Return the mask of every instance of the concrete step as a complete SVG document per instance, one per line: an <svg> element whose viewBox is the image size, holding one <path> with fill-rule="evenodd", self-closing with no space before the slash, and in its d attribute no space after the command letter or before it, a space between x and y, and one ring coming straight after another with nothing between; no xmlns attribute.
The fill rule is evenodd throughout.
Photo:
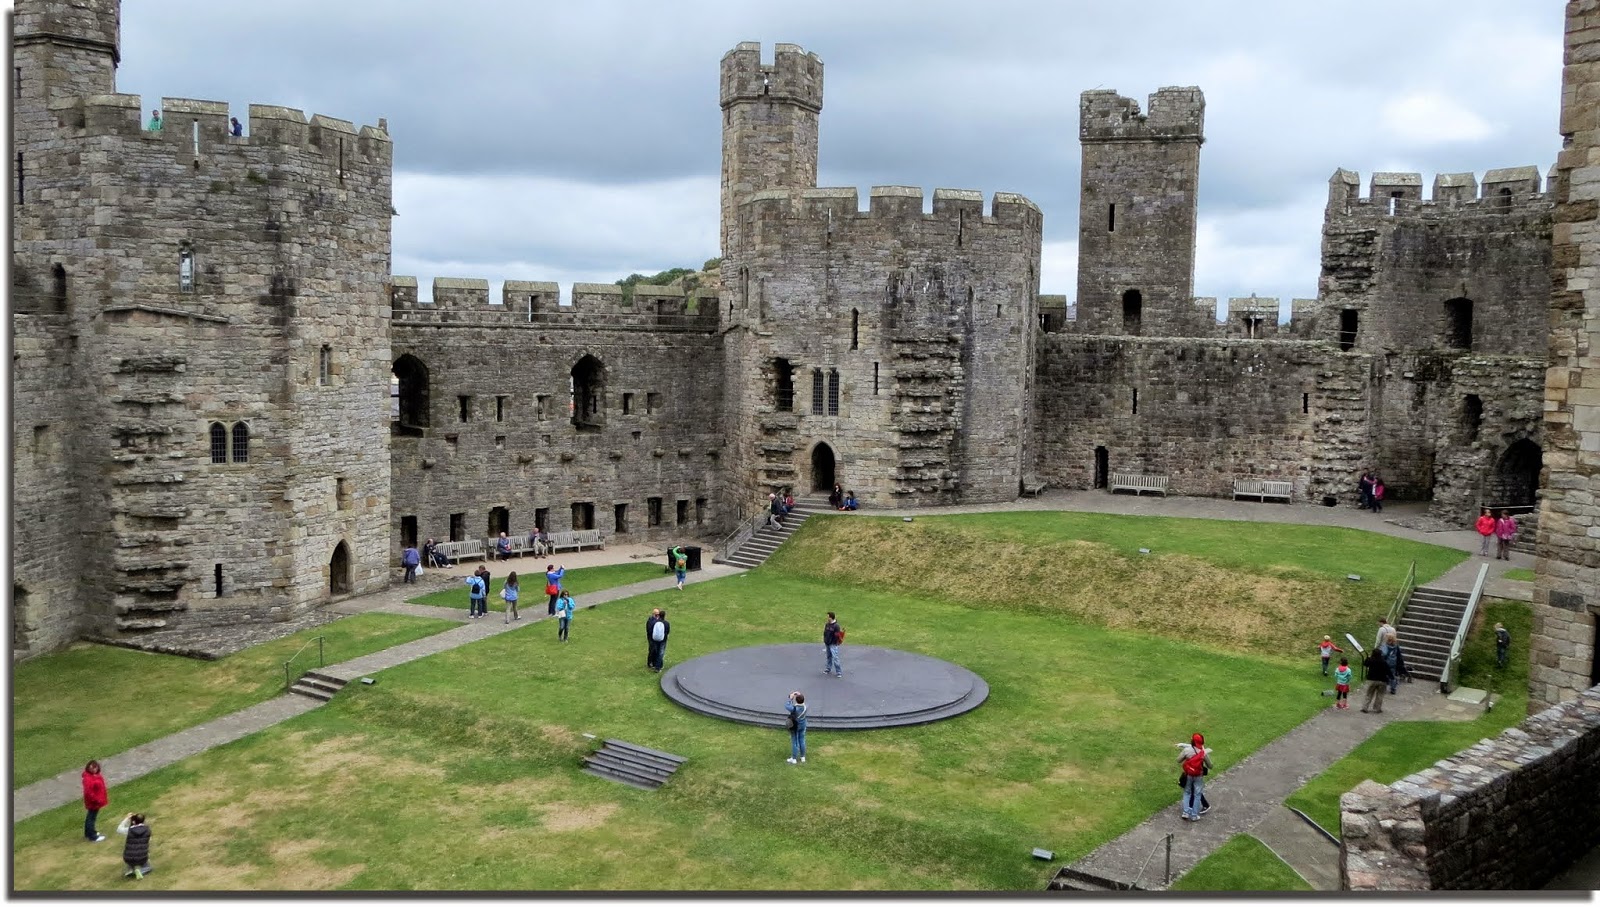
<svg viewBox="0 0 1600 907"><path fill-rule="evenodd" d="M334 691L329 691L323 688L310 686L298 681L289 688L288 692L325 702L331 701L334 695Z"/></svg>
<svg viewBox="0 0 1600 907"><path fill-rule="evenodd" d="M1141 890L1130 883L1093 874L1070 867L1062 867L1050 881L1047 890L1097 892Z"/></svg>
<svg viewBox="0 0 1600 907"><path fill-rule="evenodd" d="M643 790L652 791L658 789L660 785L637 780L626 776L615 774L603 769L598 769L586 764L579 771L610 781L621 783Z"/></svg>

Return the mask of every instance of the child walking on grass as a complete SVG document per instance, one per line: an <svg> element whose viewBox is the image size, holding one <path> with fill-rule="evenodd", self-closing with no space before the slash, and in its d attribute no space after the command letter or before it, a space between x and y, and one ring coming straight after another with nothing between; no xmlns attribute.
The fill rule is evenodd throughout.
<svg viewBox="0 0 1600 907"><path fill-rule="evenodd" d="M1325 635L1323 639L1318 645L1323 677L1328 675L1329 663L1333 653L1337 652L1342 654L1343 650L1332 641L1331 636Z"/></svg>
<svg viewBox="0 0 1600 907"><path fill-rule="evenodd" d="M1348 698L1352 673L1347 657L1341 657L1334 675L1336 683L1336 709L1348 709Z"/></svg>

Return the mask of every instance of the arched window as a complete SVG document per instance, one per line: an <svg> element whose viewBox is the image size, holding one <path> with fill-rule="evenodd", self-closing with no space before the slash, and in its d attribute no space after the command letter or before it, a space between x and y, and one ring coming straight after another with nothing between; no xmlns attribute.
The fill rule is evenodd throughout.
<svg viewBox="0 0 1600 907"><path fill-rule="evenodd" d="M605 368L602 362L594 356L585 355L574 366L571 371L572 407L572 423L581 428L600 428L604 425Z"/></svg>
<svg viewBox="0 0 1600 907"><path fill-rule="evenodd" d="M240 421L234 425L232 431L232 463L249 463L249 444L250 430L247 422Z"/></svg>
<svg viewBox="0 0 1600 907"><path fill-rule="evenodd" d="M1497 206L1502 207L1511 207L1513 194L1511 189L1507 187L1503 187L1498 191L1497 198Z"/></svg>
<svg viewBox="0 0 1600 907"><path fill-rule="evenodd" d="M397 359L392 368L396 383L394 391L396 398L394 410L395 420L402 429L412 429L418 432L429 425L429 373L425 364L414 356L406 353Z"/></svg>
<svg viewBox="0 0 1600 907"><path fill-rule="evenodd" d="M216 464L224 464L228 462L228 435L227 430L221 422L212 422L209 429L211 463Z"/></svg>
<svg viewBox="0 0 1600 907"><path fill-rule="evenodd" d="M824 410L824 381L822 369L813 369L812 376L812 406L811 410L813 415L822 415Z"/></svg>
<svg viewBox="0 0 1600 907"><path fill-rule="evenodd" d="M852 309L851 317L852 321L851 326L851 342L850 349L855 350L859 349L859 336L860 314L858 309Z"/></svg>
<svg viewBox="0 0 1600 907"><path fill-rule="evenodd" d="M1124 333L1136 336L1141 335L1142 325L1142 295L1138 289L1130 289L1124 293L1122 299L1123 329Z"/></svg>
<svg viewBox="0 0 1600 907"><path fill-rule="evenodd" d="M840 376L837 369L830 369L828 377L827 400L827 414L831 416L837 416L839 412L840 384Z"/></svg>

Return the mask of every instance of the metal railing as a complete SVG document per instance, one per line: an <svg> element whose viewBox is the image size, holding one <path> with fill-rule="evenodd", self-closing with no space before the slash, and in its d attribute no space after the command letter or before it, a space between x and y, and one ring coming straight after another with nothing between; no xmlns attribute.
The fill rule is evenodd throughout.
<svg viewBox="0 0 1600 907"><path fill-rule="evenodd" d="M1412 559L1406 579L1395 599L1387 615L1388 626L1395 627L1403 616L1405 608L1416 585L1416 561Z"/></svg>
<svg viewBox="0 0 1600 907"><path fill-rule="evenodd" d="M1460 657L1478 605L1482 595L1487 573L1488 565L1484 564L1480 568L1440 678L1440 692L1447 694L1451 692L1457 678Z"/></svg>
<svg viewBox="0 0 1600 907"><path fill-rule="evenodd" d="M725 560L733 555L740 547L744 545L767 520L769 516L768 511L762 511L753 517L747 518L741 526L719 542L716 548L719 558Z"/></svg>
<svg viewBox="0 0 1600 907"><path fill-rule="evenodd" d="M285 677L285 690L289 688L294 684L291 672L293 663L310 647L313 642L317 644L318 654L318 667L325 667L324 652L324 643L325 637L319 636L308 642L284 663Z"/></svg>
<svg viewBox="0 0 1600 907"><path fill-rule="evenodd" d="M1172 847L1173 833L1168 833L1162 841L1158 841L1151 849L1134 880L1129 886L1129 890L1137 890L1140 882L1158 848L1164 843L1166 853L1163 886L1170 885L1171 879Z"/></svg>

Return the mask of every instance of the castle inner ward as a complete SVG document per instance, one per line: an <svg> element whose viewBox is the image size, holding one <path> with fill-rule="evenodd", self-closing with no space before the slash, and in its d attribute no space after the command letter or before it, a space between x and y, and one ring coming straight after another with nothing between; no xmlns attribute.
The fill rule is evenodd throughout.
<svg viewBox="0 0 1600 907"><path fill-rule="evenodd" d="M1079 267L1075 303L1039 292L1043 211L1021 194L881 185L869 192L816 186L824 63L797 45L740 44L721 59L721 270L696 288L550 283L508 279L495 299L485 278L435 279L429 303L390 264L392 148L387 128L252 103L245 136L230 136L225 103L163 97L164 130L145 131L140 114L155 102L116 92L120 7L116 0L19 0L15 20L13 248L13 650L27 656L85 637L134 642L152 631L287 619L337 598L386 588L405 543L587 528L638 541L720 537L757 512L769 491L854 488L866 509L1013 500L1023 486L1098 489L1116 472L1168 476L1170 493L1228 497L1237 479L1288 480L1296 503L1352 506L1359 472L1377 468L1394 498L1431 501L1430 518L1463 525L1479 506L1507 507L1538 523L1551 424L1566 445L1595 403L1581 393L1547 405L1554 279L1570 264L1553 256L1567 171L1524 166L1451 174L1333 172L1329 182L1317 299L1278 300L1229 299L1225 322L1192 285L1206 100L1198 87L1164 87L1141 102L1103 89L1080 95ZM1565 700L1592 683L1599 558L1591 531L1595 465L1580 456L1555 480L1575 507L1541 528L1540 607L1559 609L1562 654L1535 665L1535 705ZM1561 380L1584 380L1583 299L1564 295L1579 324Z"/></svg>

